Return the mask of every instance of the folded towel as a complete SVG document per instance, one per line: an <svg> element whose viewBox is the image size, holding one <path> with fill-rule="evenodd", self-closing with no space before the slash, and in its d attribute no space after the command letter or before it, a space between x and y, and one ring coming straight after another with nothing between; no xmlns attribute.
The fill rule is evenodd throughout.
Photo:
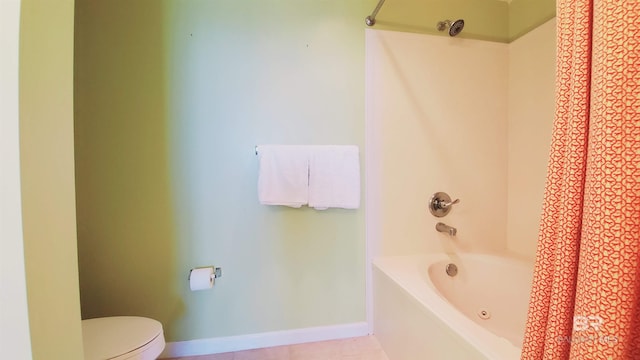
<svg viewBox="0 0 640 360"><path fill-rule="evenodd" d="M258 189L258 194L260 203L266 205L282 205L297 208L308 203L308 188L309 148L305 146L285 145L262 145L257 148L259 160Z"/></svg>
<svg viewBox="0 0 640 360"><path fill-rule="evenodd" d="M350 209L357 209L360 205L360 176L359 153L358 146L315 146L311 149L309 164L309 206L321 210L331 207Z"/></svg>

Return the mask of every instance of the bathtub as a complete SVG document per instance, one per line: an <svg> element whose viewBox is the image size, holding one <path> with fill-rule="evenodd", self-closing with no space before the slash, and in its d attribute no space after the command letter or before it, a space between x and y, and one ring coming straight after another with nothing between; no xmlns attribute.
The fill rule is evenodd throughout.
<svg viewBox="0 0 640 360"><path fill-rule="evenodd" d="M533 263L511 257L481 254L428 254L426 255L387 257L374 260L373 278L374 306L374 332L390 360L462 360L481 359L502 360L519 359L526 318ZM452 277L446 274L446 266L451 263L457 266L457 274Z"/></svg>

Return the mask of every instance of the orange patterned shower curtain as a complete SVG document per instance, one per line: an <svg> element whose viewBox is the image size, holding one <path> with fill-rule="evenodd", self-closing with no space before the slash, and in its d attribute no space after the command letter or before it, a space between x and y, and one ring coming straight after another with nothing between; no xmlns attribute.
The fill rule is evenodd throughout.
<svg viewBox="0 0 640 360"><path fill-rule="evenodd" d="M556 112L532 289L521 359L589 359L640 360L640 0L558 0L557 11L558 50L556 82Z"/></svg>

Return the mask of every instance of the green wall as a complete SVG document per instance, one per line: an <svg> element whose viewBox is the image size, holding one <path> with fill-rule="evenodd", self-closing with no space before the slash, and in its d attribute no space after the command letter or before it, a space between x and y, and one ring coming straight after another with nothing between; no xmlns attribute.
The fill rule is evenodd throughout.
<svg viewBox="0 0 640 360"><path fill-rule="evenodd" d="M365 321L365 260L364 211L293 209L258 205L256 192L257 166L254 145L266 143L313 144L358 144L364 155L364 19L378 3L374 0L272 0L268 1L200 0L76 0L75 27L75 135L78 242L82 317L131 314L154 317L164 323L168 342ZM509 41L509 7L500 1L430 1L388 0L378 15L377 28L432 33L437 20L463 17L468 22L462 36L497 41ZM190 292L186 279L190 268L208 265L222 266L224 275L210 291Z"/></svg>
<svg viewBox="0 0 640 360"><path fill-rule="evenodd" d="M512 0L509 6L509 12L508 16L509 27L508 31L510 42L522 36L546 22L554 17L556 12L556 0Z"/></svg>
<svg viewBox="0 0 640 360"><path fill-rule="evenodd" d="M364 211L295 209L261 206L257 200L257 160L253 146L265 143L320 144L357 144L364 154L364 38L363 15L374 4L370 1L234 1L80 0L76 1L75 122L78 239L82 317L133 314L156 318L164 324L168 342L365 321L365 275ZM213 265L223 267L223 276L210 291L190 292L186 281L190 267Z"/></svg>
<svg viewBox="0 0 640 360"><path fill-rule="evenodd" d="M162 1L76 1L75 64L75 104L76 180L80 288L83 318L120 314L150 316L162 321L170 332L184 305L176 279L187 270L178 266L175 252L183 240L176 238L169 179L167 122L165 91L166 86Z"/></svg>
<svg viewBox="0 0 640 360"><path fill-rule="evenodd" d="M80 315L80 300L78 292L78 269L76 233L74 178L73 83L74 0L22 0L20 18L19 78L20 160L23 235L29 323L33 360L60 359L78 360L83 358L83 350Z"/></svg>
<svg viewBox="0 0 640 360"><path fill-rule="evenodd" d="M447 36L445 32L437 32L436 24L445 19L456 20L461 18L465 20L465 27L463 31L458 37L509 43L549 20L555 16L555 0L512 0L508 2L504 0L386 0L377 16L374 28L379 29L432 34ZM371 14L376 4L368 10L367 14Z"/></svg>
<svg viewBox="0 0 640 360"><path fill-rule="evenodd" d="M503 42L508 42L508 2L497 0L428 0L424 1L410 0L387 0L376 17L374 28L380 29L444 35L446 33L437 31L436 24L440 21L448 19L453 21L461 18L465 20L465 28L458 37ZM369 9L369 14L375 6Z"/></svg>

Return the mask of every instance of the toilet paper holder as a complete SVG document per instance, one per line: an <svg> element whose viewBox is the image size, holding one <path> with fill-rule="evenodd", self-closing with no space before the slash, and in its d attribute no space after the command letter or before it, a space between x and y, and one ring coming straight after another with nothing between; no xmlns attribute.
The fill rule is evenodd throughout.
<svg viewBox="0 0 640 360"><path fill-rule="evenodd" d="M216 267L210 266L208 267L212 267L214 270L211 276L211 280L222 277L222 271L221 267ZM189 280L191 280L191 274L193 270L201 268L208 268L206 267L200 267L198 268L194 268L189 271L188 281Z"/></svg>

